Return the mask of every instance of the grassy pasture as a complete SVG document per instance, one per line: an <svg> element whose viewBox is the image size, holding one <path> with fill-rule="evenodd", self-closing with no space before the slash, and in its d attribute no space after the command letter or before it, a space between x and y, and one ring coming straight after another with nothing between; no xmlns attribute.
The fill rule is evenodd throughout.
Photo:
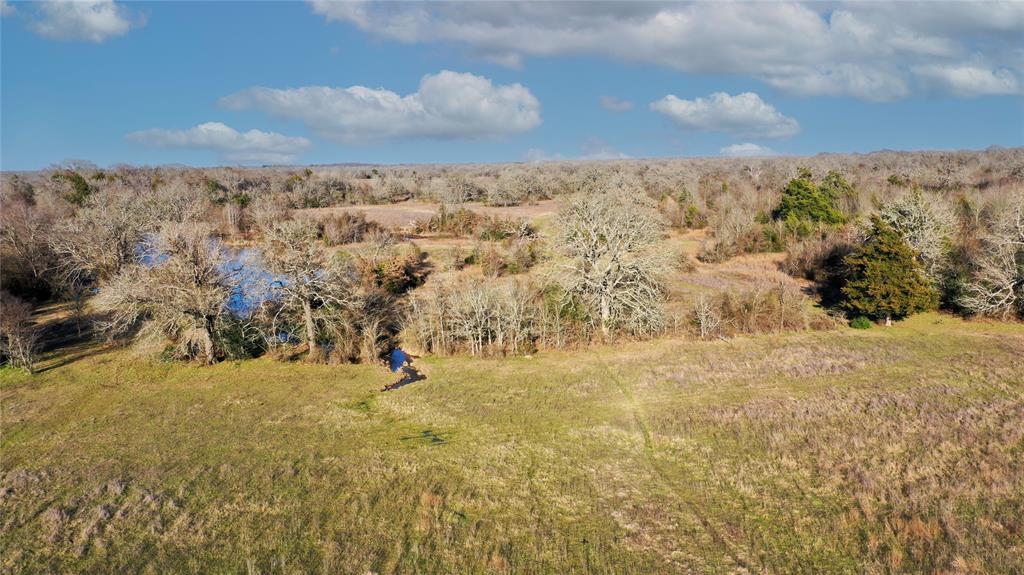
<svg viewBox="0 0 1024 575"><path fill-rule="evenodd" d="M155 363L124 350L80 349L51 357L40 375L1 371L0 564L6 573L729 573L861 573L910 572L1007 573L1024 571L1024 327L925 314L892 328L792 334L707 342L673 339L511 359L425 358L415 362L427 379L388 393L377 391L394 378L381 367L284 364L264 359L202 367Z"/></svg>

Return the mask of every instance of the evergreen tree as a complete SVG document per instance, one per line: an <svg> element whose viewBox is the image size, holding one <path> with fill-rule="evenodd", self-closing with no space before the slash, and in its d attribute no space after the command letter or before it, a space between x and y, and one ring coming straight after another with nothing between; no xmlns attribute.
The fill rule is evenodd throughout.
<svg viewBox="0 0 1024 575"><path fill-rule="evenodd" d="M785 220L791 227L795 228L799 222L808 222L830 224L840 224L845 222L845 218L836 206L836 199L828 192L822 190L812 181L810 171L801 170L800 175L789 182L783 192L779 206L773 211L773 217L777 220Z"/></svg>
<svg viewBox="0 0 1024 575"><path fill-rule="evenodd" d="M872 219L872 228L862 248L843 259L847 269L845 286L841 290L844 297L842 305L851 317L864 316L877 320L884 318L888 324L891 318L900 319L917 312L933 308L938 304L937 294L927 280L913 250L893 227L875 215Z"/></svg>

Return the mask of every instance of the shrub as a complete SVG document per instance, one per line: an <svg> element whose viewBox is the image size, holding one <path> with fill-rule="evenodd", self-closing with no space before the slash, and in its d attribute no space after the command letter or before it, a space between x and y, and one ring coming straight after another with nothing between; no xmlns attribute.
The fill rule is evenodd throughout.
<svg viewBox="0 0 1024 575"><path fill-rule="evenodd" d="M96 188L89 184L87 180L80 174L73 170L65 170L60 172L56 172L50 177L55 182L66 182L70 189L63 194L64 199L77 206L83 206L91 195L96 191Z"/></svg>
<svg viewBox="0 0 1024 575"><path fill-rule="evenodd" d="M851 320L849 324L851 328L858 329L867 329L871 328L873 324L867 317L862 316L858 316Z"/></svg>
<svg viewBox="0 0 1024 575"><path fill-rule="evenodd" d="M727 291L721 294L717 301L717 315L720 319L722 330L727 332L752 334L807 329L809 325L807 298L800 292L781 283L774 286L764 285L740 291Z"/></svg>
<svg viewBox="0 0 1024 575"><path fill-rule="evenodd" d="M322 217L318 223L320 231L320 236L327 246L333 246L361 242L372 231L379 229L379 225L375 222L367 220L364 212L352 212L347 211L337 214Z"/></svg>
<svg viewBox="0 0 1024 575"><path fill-rule="evenodd" d="M418 223L415 232L420 233L439 233L460 236L467 236L473 233L482 217L478 214L465 208L460 208L453 212L443 203L437 213L425 222Z"/></svg>

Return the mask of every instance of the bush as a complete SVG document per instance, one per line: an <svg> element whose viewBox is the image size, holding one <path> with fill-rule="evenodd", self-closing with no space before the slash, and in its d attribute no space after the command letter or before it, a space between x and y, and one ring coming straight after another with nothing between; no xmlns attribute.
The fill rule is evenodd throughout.
<svg viewBox="0 0 1024 575"><path fill-rule="evenodd" d="M449 234L457 236L467 236L472 234L481 220L482 216L465 208L460 208L453 212L446 205L442 204L438 212L427 221L418 223L415 230L418 233L434 233Z"/></svg>
<svg viewBox="0 0 1024 575"><path fill-rule="evenodd" d="M375 222L367 220L365 214L361 212L350 212L346 211L335 215L329 215L322 218L318 221L319 234L327 246L333 246L361 242L372 231L379 229L379 225Z"/></svg>
<svg viewBox="0 0 1024 575"><path fill-rule="evenodd" d="M721 330L726 332L753 334L807 329L809 325L807 298L800 292L783 284L775 286L761 286L741 291L728 291L721 294L717 302L717 314L721 322Z"/></svg>
<svg viewBox="0 0 1024 575"><path fill-rule="evenodd" d="M850 327L856 329L868 329L872 327L873 323L867 318L863 316L858 316L849 322Z"/></svg>

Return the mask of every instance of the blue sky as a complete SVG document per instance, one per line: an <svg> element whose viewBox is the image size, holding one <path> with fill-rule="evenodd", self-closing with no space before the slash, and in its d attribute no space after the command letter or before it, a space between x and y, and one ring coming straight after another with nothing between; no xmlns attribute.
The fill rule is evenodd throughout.
<svg viewBox="0 0 1024 575"><path fill-rule="evenodd" d="M1024 145L1024 3L882 4L751 4L443 4L259 2L114 3L109 0L89 3L3 4L0 164L4 170L35 169L73 158L100 164L184 164L490 162L546 159L861 152L883 149L962 149Z"/></svg>

